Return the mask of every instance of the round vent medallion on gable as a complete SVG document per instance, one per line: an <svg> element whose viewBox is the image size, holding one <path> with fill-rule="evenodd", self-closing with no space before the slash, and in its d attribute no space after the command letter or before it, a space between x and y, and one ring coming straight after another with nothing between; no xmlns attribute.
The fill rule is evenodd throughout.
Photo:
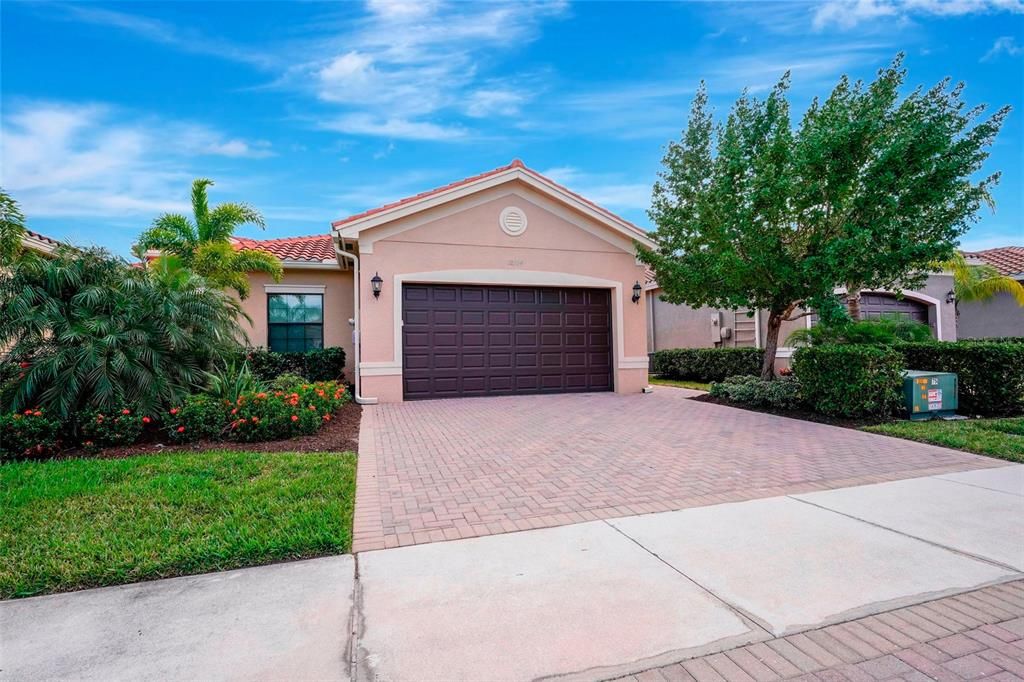
<svg viewBox="0 0 1024 682"><path fill-rule="evenodd" d="M511 236L517 236L522 234L527 228L527 218L524 212L517 207L509 206L502 210L499 219L499 223L502 230L507 234Z"/></svg>

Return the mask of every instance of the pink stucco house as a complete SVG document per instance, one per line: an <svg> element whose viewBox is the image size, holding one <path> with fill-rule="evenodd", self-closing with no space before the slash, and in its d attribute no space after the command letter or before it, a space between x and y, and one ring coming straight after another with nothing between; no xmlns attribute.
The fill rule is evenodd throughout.
<svg viewBox="0 0 1024 682"><path fill-rule="evenodd" d="M636 243L653 246L644 231L516 161L509 165L334 222L329 234L274 240L236 239L238 248L264 248L281 258L286 273L280 284L253 274L253 294L242 304L254 322L248 331L251 343L285 351L321 346L342 346L347 350L350 376L362 401L396 402L408 399L529 393L613 390L622 393L639 392L647 383L647 320L642 291L645 269L635 260Z"/></svg>

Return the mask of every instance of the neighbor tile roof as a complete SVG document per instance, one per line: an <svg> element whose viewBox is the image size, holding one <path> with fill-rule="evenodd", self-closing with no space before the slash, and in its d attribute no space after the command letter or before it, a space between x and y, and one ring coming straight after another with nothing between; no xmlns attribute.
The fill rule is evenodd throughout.
<svg viewBox="0 0 1024 682"><path fill-rule="evenodd" d="M332 223L335 228L342 227L355 221L436 195L517 168L552 185L590 207L608 217L627 226L641 236L648 236L644 230L536 171L527 167L520 159L514 159L510 164L439 187L352 215Z"/></svg>
<svg viewBox="0 0 1024 682"><path fill-rule="evenodd" d="M1008 246L973 252L964 252L965 256L979 259L994 267L1001 275L1016 275L1024 273L1024 246Z"/></svg>
<svg viewBox="0 0 1024 682"><path fill-rule="evenodd" d="M63 243L59 241L37 232L30 230L26 229L25 232L26 235L39 241L50 244L54 246L59 246Z"/></svg>
<svg viewBox="0 0 1024 682"><path fill-rule="evenodd" d="M270 252L283 261L320 262L334 262L336 258L333 242L330 234L315 235L261 240L237 237L231 239L238 249L263 250Z"/></svg>

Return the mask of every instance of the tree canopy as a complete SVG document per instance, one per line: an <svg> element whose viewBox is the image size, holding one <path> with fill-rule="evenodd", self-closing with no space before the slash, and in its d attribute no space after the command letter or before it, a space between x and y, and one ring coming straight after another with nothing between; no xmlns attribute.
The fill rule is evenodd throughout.
<svg viewBox="0 0 1024 682"><path fill-rule="evenodd" d="M192 218L179 214L164 214L155 219L152 226L142 234L137 245L138 250L156 249L164 255L177 255L182 266L205 278L214 285L235 290L241 298L246 298L250 290L248 272L265 272L278 282L283 274L280 262L272 253L261 250L238 250L229 242L235 230L242 225L252 224L264 229L265 223L261 214L250 206L238 203L225 203L209 209L207 188L215 183L208 179L196 179L193 183L191 196L193 212Z"/></svg>
<svg viewBox="0 0 1024 682"><path fill-rule="evenodd" d="M771 379L781 323L807 315L812 307L834 305L834 290L846 287L855 319L860 290L915 288L927 277L927 265L953 256L958 238L969 228L982 204L991 204L990 188L998 181L998 173L975 179L1009 110L1006 106L982 121L983 106L967 108L962 99L963 85L944 80L927 91L919 88L900 98L906 77L901 54L869 84L843 77L825 101L814 100L797 126L792 126L787 95L791 81L788 72L763 100L745 92L732 106L724 123L715 124L703 82L694 99L688 123L679 141L669 142L648 213L655 225L656 250L640 249L640 259L653 267L665 301L693 306L764 309L769 312L762 377Z"/></svg>

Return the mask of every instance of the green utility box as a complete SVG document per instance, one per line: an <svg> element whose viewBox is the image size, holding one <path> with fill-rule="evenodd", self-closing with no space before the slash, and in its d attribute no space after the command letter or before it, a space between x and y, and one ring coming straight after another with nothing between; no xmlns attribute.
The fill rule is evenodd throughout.
<svg viewBox="0 0 1024 682"><path fill-rule="evenodd" d="M924 420L936 418L954 418L958 403L958 379L956 374L948 373L907 370L904 374L904 391L905 405L911 420Z"/></svg>

